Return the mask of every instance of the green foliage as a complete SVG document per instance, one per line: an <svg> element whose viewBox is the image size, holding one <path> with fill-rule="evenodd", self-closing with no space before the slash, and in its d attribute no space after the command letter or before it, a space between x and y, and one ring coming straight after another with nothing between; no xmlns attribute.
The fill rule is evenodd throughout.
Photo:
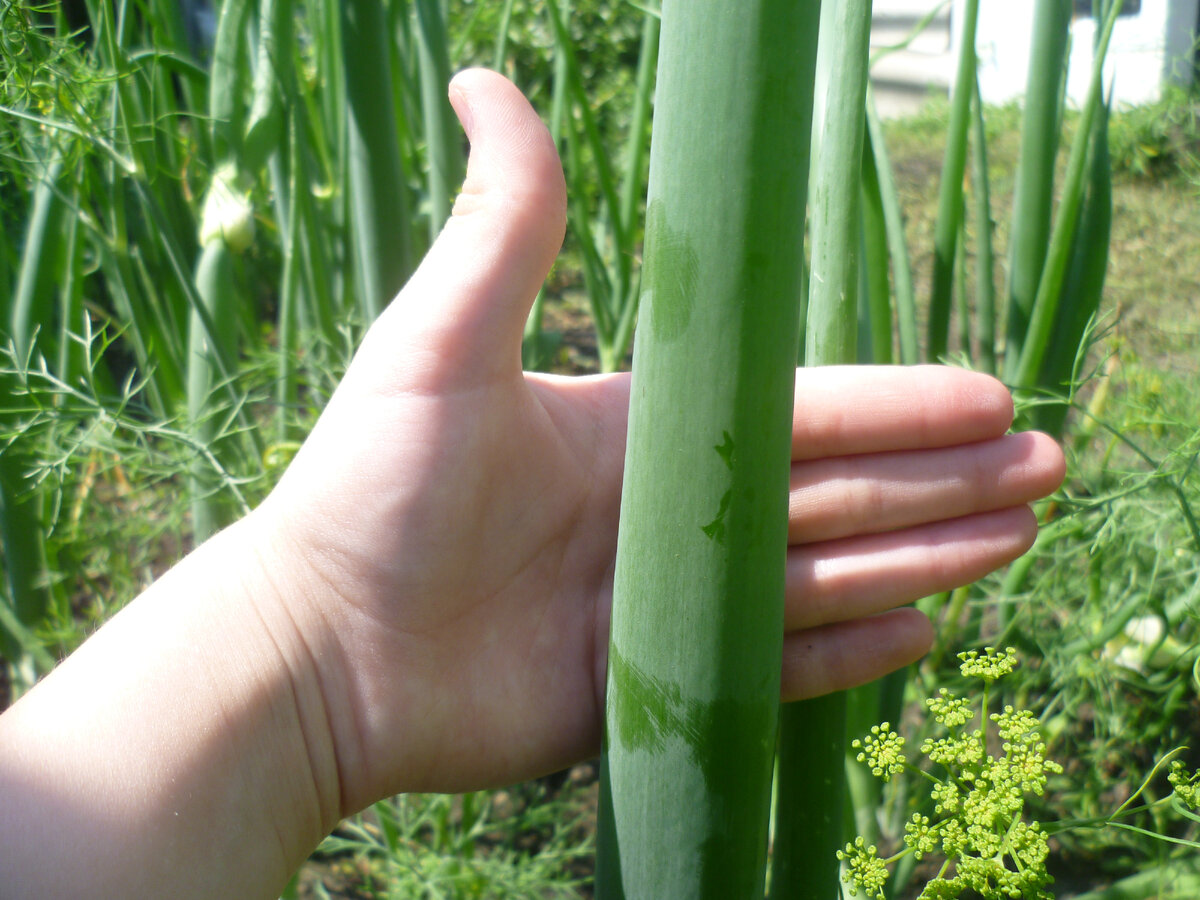
<svg viewBox="0 0 1200 900"><path fill-rule="evenodd" d="M1200 93L1173 85L1165 86L1161 98L1154 102L1115 111L1110 122L1110 145L1114 171L1147 178L1168 178L1178 175L1195 178L1200 175Z"/></svg>
<svg viewBox="0 0 1200 900"><path fill-rule="evenodd" d="M550 798L538 783L493 793L477 792L454 797L445 795L407 795L382 801L344 823L323 842L314 857L329 873L328 881L340 883L356 897L407 900L523 900L530 897L577 899L594 848L583 826L585 809L579 802L579 791L568 782L566 789Z"/></svg>
<svg viewBox="0 0 1200 900"><path fill-rule="evenodd" d="M611 145L617 147L627 121L639 53L643 11L626 0L572 0L568 18L571 40L603 130ZM555 33L543 3L514 3L506 34L506 52L503 70L539 106L548 109L554 76ZM454 61L459 68L471 65L493 66L497 35L503 22L503 4L488 0L456 0L450 4L448 26L453 38Z"/></svg>

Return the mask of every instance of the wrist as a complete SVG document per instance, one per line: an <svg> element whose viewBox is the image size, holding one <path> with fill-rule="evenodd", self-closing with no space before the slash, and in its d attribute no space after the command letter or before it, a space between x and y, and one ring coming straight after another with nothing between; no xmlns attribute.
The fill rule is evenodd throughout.
<svg viewBox="0 0 1200 900"><path fill-rule="evenodd" d="M334 757L320 724L324 711L300 632L288 625L270 577L270 547L249 518L209 540L136 599L0 719L0 882L16 896L273 896L337 819L340 810Z"/></svg>

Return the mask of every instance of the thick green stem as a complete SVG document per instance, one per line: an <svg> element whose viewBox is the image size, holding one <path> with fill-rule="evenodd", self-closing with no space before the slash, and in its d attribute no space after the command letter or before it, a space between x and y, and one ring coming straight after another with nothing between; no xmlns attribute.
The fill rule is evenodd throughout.
<svg viewBox="0 0 1200 900"><path fill-rule="evenodd" d="M628 445L614 586L597 878L597 897L760 899L763 890L768 810L777 724L791 419L807 142L797 139L811 92L811 71L796 48L806 38L810 7L787 0L764 0L734 5L718 0L668 0L664 5L648 209L641 324L636 344Z"/></svg>
<svg viewBox="0 0 1200 900"><path fill-rule="evenodd" d="M871 0L829 0L837 5L833 15L822 16L821 58L828 62L825 120L812 189L812 258L807 317L805 366L855 362L860 238L860 181L865 129L868 47L871 12ZM838 867L835 853L843 838L841 821L844 791L845 695L840 693L784 706L782 713L779 752L780 780L771 897L827 900L838 891Z"/></svg>

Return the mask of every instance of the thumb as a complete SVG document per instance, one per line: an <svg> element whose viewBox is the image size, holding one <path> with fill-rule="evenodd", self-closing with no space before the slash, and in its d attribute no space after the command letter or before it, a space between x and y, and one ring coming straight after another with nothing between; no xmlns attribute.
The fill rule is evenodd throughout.
<svg viewBox="0 0 1200 900"><path fill-rule="evenodd" d="M565 230L566 192L561 166L550 134L521 92L501 75L477 68L460 73L450 82L449 97L471 144L466 178L452 215L414 275L373 326L363 344L381 342L391 384L416 389L460 388L521 374L521 338L529 309L561 246Z"/></svg>

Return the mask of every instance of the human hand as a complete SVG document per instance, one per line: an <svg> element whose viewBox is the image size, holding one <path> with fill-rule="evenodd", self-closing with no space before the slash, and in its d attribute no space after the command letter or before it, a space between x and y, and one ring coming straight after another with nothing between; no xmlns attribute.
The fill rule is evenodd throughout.
<svg viewBox="0 0 1200 900"><path fill-rule="evenodd" d="M252 514L202 545L129 605L0 718L0 880L6 897L275 896L338 818L393 792L422 789L451 791L518 780L590 755L598 749L629 384L627 375L573 379L521 373L520 345L525 314L563 239L565 198L561 170L547 133L516 89L497 75L475 71L457 77L451 95L473 143L468 178L453 217L412 280L374 325L320 421L272 496ZM920 656L932 631L921 613L894 606L978 577L1026 549L1036 530L1026 503L1052 490L1063 476L1062 454L1044 435L1004 435L1013 414L1008 394L992 379L948 368L807 370L797 373L782 685L787 700L864 682Z"/></svg>
<svg viewBox="0 0 1200 900"><path fill-rule="evenodd" d="M267 556L280 600L269 626L299 633L319 685L336 766L315 774L335 781L345 814L399 790L462 790L547 772L597 751L602 723L605 660L629 386L627 375L568 378L521 373L520 342L527 311L562 242L566 190L550 136L517 89L496 74L473 70L455 78L450 95L472 143L470 169L454 215L414 277L369 332L345 379L274 494L252 515L271 545ZM994 379L948 368L807 370L797 373L783 679L786 700L867 682L918 657L931 643L931 625L918 611L893 607L977 578L1026 550L1037 526L1025 504L1054 489L1063 476L1063 457L1050 439L1038 434L1004 435L1012 417L1011 399Z"/></svg>

